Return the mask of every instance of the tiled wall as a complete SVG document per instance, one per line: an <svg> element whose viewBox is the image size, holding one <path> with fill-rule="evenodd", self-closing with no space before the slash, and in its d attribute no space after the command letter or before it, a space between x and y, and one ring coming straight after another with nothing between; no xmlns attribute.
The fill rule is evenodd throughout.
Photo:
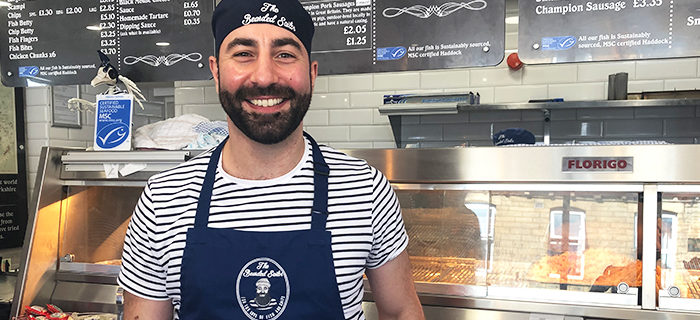
<svg viewBox="0 0 700 320"><path fill-rule="evenodd" d="M629 93L700 89L700 63L697 58L549 65L529 65L518 71L512 71L503 64L497 67L439 70L431 71L322 76L318 78L310 110L304 121L305 129L322 142L338 148L395 148L393 135L387 117L378 113L384 94L462 92L480 92L482 104L526 102L531 99L563 98L568 101L585 100L603 100L607 98L607 74L625 72L629 74ZM597 140L663 139L670 142L685 143L697 143L700 136L700 106L695 107L671 108L576 110L555 111L552 115L552 142L568 142L574 140ZM509 127L523 127L531 129L542 142L543 128L541 111L476 111L457 116L429 116L406 120L411 128L404 129L410 145L420 147L431 147L490 144L491 129L497 131ZM218 103L213 81L176 82L175 97L176 115L184 113L198 113L212 119L224 120L225 115Z"/></svg>
<svg viewBox="0 0 700 320"><path fill-rule="evenodd" d="M550 144L590 141L618 141L651 140L685 144L700 143L700 106L676 106L668 107L618 108L551 110L550 120ZM534 134L538 142L543 142L545 129L544 113L539 110L503 110L501 111L473 111L463 112L457 115L401 116L401 147L417 147L424 148L466 146L492 146L492 134L504 129L516 127L525 128Z"/></svg>
<svg viewBox="0 0 700 320"><path fill-rule="evenodd" d="M318 78L310 110L305 119L305 128L321 142L339 148L395 148L393 134L387 117L379 114L378 109L385 94L409 93L480 92L482 104L496 103L525 102L530 99L561 98L568 100L601 100L607 97L607 74L626 71L629 75L629 92L700 89L700 64L697 58L680 59L528 66L513 72L503 65L497 67L390 73L324 76ZM634 137L648 139L659 136L671 142L697 143L700 136L700 107L658 109L574 110L556 111L552 113L552 135L562 137L551 142L578 140L623 139ZM466 114L441 118L437 116L423 117L411 120L420 134L433 138L419 142L418 146L427 147L450 145L479 145L488 144L491 131L516 126L528 128L541 138L543 133L541 128L542 114L536 111L475 111ZM51 128L50 89L46 87L27 88L26 124L28 153L29 189L33 190L41 147L46 145L88 148L92 137L95 121L89 116L83 118L83 129ZM213 120L222 120L226 117L219 104L213 81L188 81L174 83L175 115L197 113Z"/></svg>
<svg viewBox="0 0 700 320"><path fill-rule="evenodd" d="M33 200L35 182L39 164L41 150L43 146L64 147L73 147L83 149L91 147L94 133L95 114L91 112L81 112L81 129L53 127L52 122L51 107L52 99L50 87L33 87L26 89L25 128L26 132L28 180L28 186L30 205ZM161 100L169 95L172 100L172 84L170 90L159 90L161 96L155 97L155 90L148 90L142 87L148 101L144 103L144 109L134 108L134 126L139 127L146 124L155 122L163 119L167 112L163 104L159 104L153 100ZM80 87L81 93L81 98L91 101L95 101L95 96L102 92L105 88L95 88L85 85Z"/></svg>
<svg viewBox="0 0 700 320"><path fill-rule="evenodd" d="M29 199L30 207L33 202L33 198L35 183L41 150L45 146L86 148L91 145L92 136L94 132L94 113L83 113L81 121L82 125L81 129L64 128L52 127L51 102L52 99L50 87L34 87L26 89L25 128L26 132L28 183ZM94 101L94 96L85 95L84 98L88 100Z"/></svg>

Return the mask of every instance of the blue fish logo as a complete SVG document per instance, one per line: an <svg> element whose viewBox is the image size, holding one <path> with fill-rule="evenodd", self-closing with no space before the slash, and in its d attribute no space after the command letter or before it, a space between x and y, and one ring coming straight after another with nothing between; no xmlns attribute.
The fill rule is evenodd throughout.
<svg viewBox="0 0 700 320"><path fill-rule="evenodd" d="M576 38L572 36L568 36L570 37L565 37L565 38L560 40L559 45L559 47L563 50L568 49L572 47L576 44Z"/></svg>
<svg viewBox="0 0 700 320"><path fill-rule="evenodd" d="M39 73L39 67L35 66L20 66L18 71L19 77L34 77L38 75Z"/></svg>
<svg viewBox="0 0 700 320"><path fill-rule="evenodd" d="M111 149L116 147L122 144L129 136L129 126L123 123L119 122L114 122L102 128L97 134L96 142L99 147L105 149Z"/></svg>
<svg viewBox="0 0 700 320"><path fill-rule="evenodd" d="M566 50L572 48L577 42L576 37L572 36L560 36L556 37L548 37L542 38L541 43L542 50Z"/></svg>
<svg viewBox="0 0 700 320"><path fill-rule="evenodd" d="M376 55L377 53L377 60L382 61L398 60L404 57L407 53L407 49L402 46L397 47L391 47L377 48Z"/></svg>

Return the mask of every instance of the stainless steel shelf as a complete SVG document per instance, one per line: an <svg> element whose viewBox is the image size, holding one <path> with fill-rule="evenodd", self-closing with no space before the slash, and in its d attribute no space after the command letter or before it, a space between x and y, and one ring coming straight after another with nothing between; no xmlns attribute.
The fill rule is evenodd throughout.
<svg viewBox="0 0 700 320"><path fill-rule="evenodd" d="M442 295L435 295L419 294L420 301L424 308L426 319L454 320L463 319L483 319L471 317L473 312L488 312L490 319L532 319L527 315L535 314L566 315L567 318L576 317L602 319L639 320L695 320L700 319L700 314L696 313L668 311L643 310L639 307L610 307L589 305L515 301L505 300L499 300L490 298L454 297ZM365 291L364 300L364 308L373 308L373 297L370 291ZM371 312L367 314L367 319L378 319L373 317Z"/></svg>
<svg viewBox="0 0 700 320"><path fill-rule="evenodd" d="M385 105L379 108L380 114L389 116L412 115L449 114L455 114L461 112L476 110L550 110L563 109L586 108L612 108L657 107L682 106L700 106L700 99L647 99L645 100L606 100L584 101L547 102L535 103L484 104L470 104L466 103L446 104L391 104Z"/></svg>

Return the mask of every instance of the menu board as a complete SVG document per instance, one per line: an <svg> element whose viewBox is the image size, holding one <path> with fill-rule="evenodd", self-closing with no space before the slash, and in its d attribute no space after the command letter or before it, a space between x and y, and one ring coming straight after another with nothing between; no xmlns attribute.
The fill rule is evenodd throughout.
<svg viewBox="0 0 700 320"><path fill-rule="evenodd" d="M190 80L202 80L211 78L207 59L213 52L213 38L211 34L211 18L215 0L9 0L10 6L0 7L0 25L7 26L0 31L0 50L3 84L9 86L88 84L96 74L101 61L96 51L100 50L110 58L110 63L118 69L121 74L136 82Z"/></svg>
<svg viewBox="0 0 700 320"><path fill-rule="evenodd" d="M20 163L20 159L25 160L25 154L18 152L18 141L23 140L23 129L20 114L16 113L17 105L15 98L16 90L0 86L0 249L18 247L22 245L27 222L25 168L24 163Z"/></svg>
<svg viewBox="0 0 700 320"><path fill-rule="evenodd" d="M302 4L312 16L316 29L312 47L312 59L319 61L319 74L337 74L434 69L498 65L504 57L505 17L505 0L474 0L456 1L434 0L336 0L328 1L302 0Z"/></svg>
<svg viewBox="0 0 700 320"><path fill-rule="evenodd" d="M696 0L519 0L519 56L525 63L559 63L574 62L700 56L700 1Z"/></svg>

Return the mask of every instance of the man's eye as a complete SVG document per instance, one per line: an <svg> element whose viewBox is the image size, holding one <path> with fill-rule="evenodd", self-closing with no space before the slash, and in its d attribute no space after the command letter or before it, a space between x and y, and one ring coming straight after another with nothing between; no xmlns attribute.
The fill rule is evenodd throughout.
<svg viewBox="0 0 700 320"><path fill-rule="evenodd" d="M280 53L279 56L281 58L286 58L284 59L290 58L294 58L296 57L292 54L288 53Z"/></svg>
<svg viewBox="0 0 700 320"><path fill-rule="evenodd" d="M238 52L233 54L234 57L246 57L253 56L248 52Z"/></svg>

